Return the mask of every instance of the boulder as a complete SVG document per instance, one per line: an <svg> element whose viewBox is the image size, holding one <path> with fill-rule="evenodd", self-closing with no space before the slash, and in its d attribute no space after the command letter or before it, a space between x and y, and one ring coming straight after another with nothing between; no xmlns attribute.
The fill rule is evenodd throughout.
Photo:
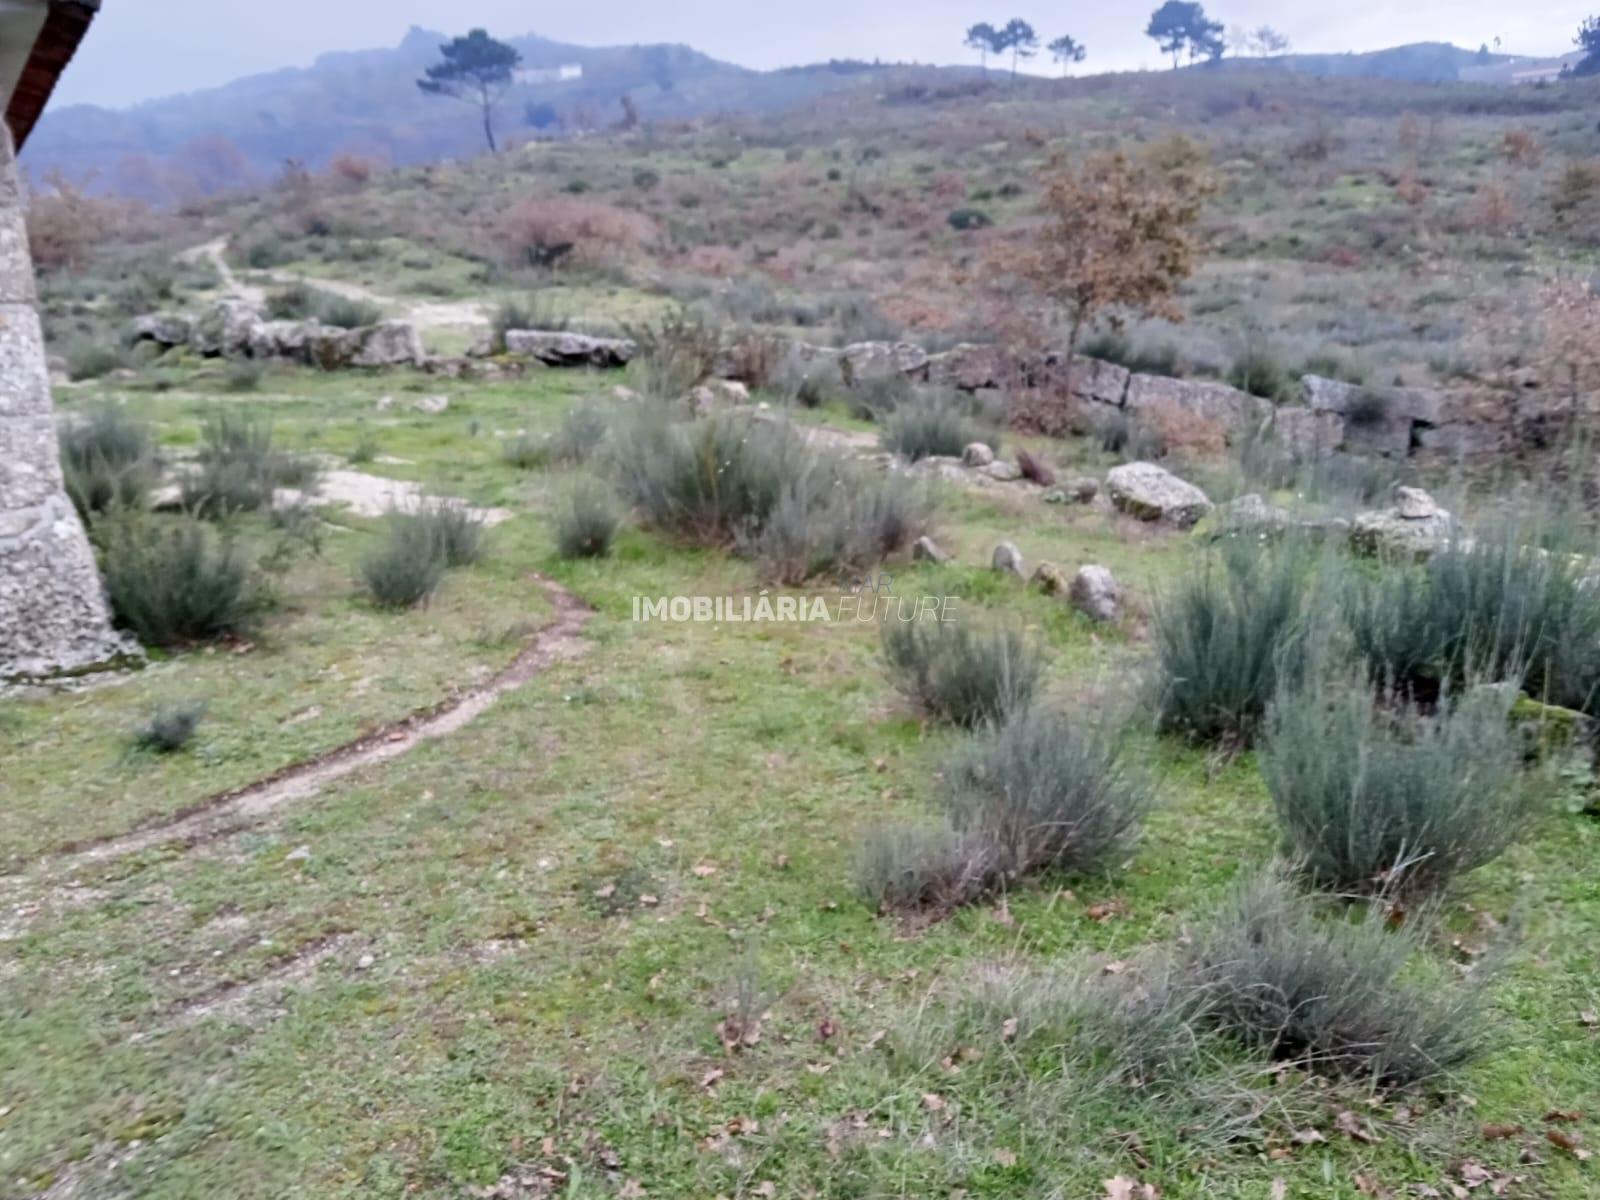
<svg viewBox="0 0 1600 1200"><path fill-rule="evenodd" d="M936 544L931 537L923 536L917 539L913 546L912 555L914 561L926 561L941 564L951 561L951 556Z"/></svg>
<svg viewBox="0 0 1600 1200"><path fill-rule="evenodd" d="M1021 478L1022 474L1021 470L1016 464L996 459L981 469L982 474L1001 482L1011 482Z"/></svg>
<svg viewBox="0 0 1600 1200"><path fill-rule="evenodd" d="M555 367L588 367L611 368L625 366L636 353L636 345L632 340L600 337L564 331L509 330L505 334L505 343L508 353L526 356Z"/></svg>
<svg viewBox="0 0 1600 1200"><path fill-rule="evenodd" d="M1011 358L999 346L964 343L944 352L929 357L925 363L927 383L970 391L1009 386L1015 373Z"/></svg>
<svg viewBox="0 0 1600 1200"><path fill-rule="evenodd" d="M1128 369L1117 364L1094 358L1079 356L1074 359L1072 368L1071 395L1081 401L1112 407L1122 407L1127 397L1131 375Z"/></svg>
<svg viewBox="0 0 1600 1200"><path fill-rule="evenodd" d="M1451 514L1437 504L1429 494L1418 488L1398 487L1395 493L1395 501L1389 508L1357 514L1351 525L1350 542L1355 551L1373 555L1425 559L1448 543L1454 533L1454 522Z"/></svg>
<svg viewBox="0 0 1600 1200"><path fill-rule="evenodd" d="M1301 380L1301 398L1306 407L1315 412L1337 415L1343 422L1342 446L1349 449L1389 456L1405 456L1411 446L1413 401L1405 389L1370 388L1314 375L1306 375Z"/></svg>
<svg viewBox="0 0 1600 1200"><path fill-rule="evenodd" d="M192 325L189 340L190 347L197 353L205 356L244 357L249 354L251 344L262 318L258 310L242 300L227 298L218 301Z"/></svg>
<svg viewBox="0 0 1600 1200"><path fill-rule="evenodd" d="M313 322L307 322L304 331L304 349L305 361L310 365L329 371L346 369L350 366L355 350L355 341L350 331Z"/></svg>
<svg viewBox="0 0 1600 1200"><path fill-rule="evenodd" d="M252 358L285 358L304 363L309 359L307 348L312 337L325 329L315 318L305 321L281 320L260 321L250 330L249 353Z"/></svg>
<svg viewBox="0 0 1600 1200"><path fill-rule="evenodd" d="M132 322L131 335L133 341L149 340L167 348L189 344L194 323L190 317L181 314L157 313L138 317Z"/></svg>
<svg viewBox="0 0 1600 1200"><path fill-rule="evenodd" d="M1111 501L1120 510L1141 520L1162 522L1180 529L1189 529L1212 509L1211 502L1200 489L1153 463L1134 462L1113 468L1108 474L1106 484Z"/></svg>
<svg viewBox="0 0 1600 1200"><path fill-rule="evenodd" d="M1134 374L1128 381L1125 407L1133 410L1166 408L1184 411L1234 430L1242 429L1269 419L1274 412L1271 402L1227 385L1209 381L1186 380L1154 375Z"/></svg>
<svg viewBox="0 0 1600 1200"><path fill-rule="evenodd" d="M419 334L414 326L405 321L391 320L350 331L350 365L357 367L379 367L399 365L420 366L426 356Z"/></svg>
<svg viewBox="0 0 1600 1200"><path fill-rule="evenodd" d="M987 444L980 442L975 442L965 445L962 454L962 460L965 465L976 468L986 467L994 461L994 452Z"/></svg>
<svg viewBox="0 0 1600 1200"><path fill-rule="evenodd" d="M1337 450L1343 443L1345 435L1345 419L1340 413L1295 406L1285 406L1277 409L1273 417L1272 428L1279 442L1292 453L1303 458L1317 457Z"/></svg>
<svg viewBox="0 0 1600 1200"><path fill-rule="evenodd" d="M1065 596L1069 593L1070 583L1062 569L1054 563L1041 562L1036 568L1030 579L1030 585L1036 587L1046 595Z"/></svg>
<svg viewBox="0 0 1600 1200"><path fill-rule="evenodd" d="M900 375L926 376L930 356L922 348L910 343L872 342L848 344L840 352L840 361L847 383L854 383L862 380Z"/></svg>
<svg viewBox="0 0 1600 1200"><path fill-rule="evenodd" d="M1024 578L1024 562L1021 552L1015 544L1006 540L995 547L992 558L992 566L994 570L1013 575L1019 579Z"/></svg>
<svg viewBox="0 0 1600 1200"><path fill-rule="evenodd" d="M1096 621L1109 622L1117 620L1121 614L1123 595L1121 587L1108 569L1100 565L1090 564L1079 567L1069 586L1069 597L1073 607Z"/></svg>

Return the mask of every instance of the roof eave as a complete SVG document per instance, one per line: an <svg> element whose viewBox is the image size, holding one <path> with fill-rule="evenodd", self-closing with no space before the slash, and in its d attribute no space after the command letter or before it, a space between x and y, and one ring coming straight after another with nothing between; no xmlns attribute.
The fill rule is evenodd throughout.
<svg viewBox="0 0 1600 1200"><path fill-rule="evenodd" d="M7 104L4 115L18 150L23 145L42 113L61 75L72 58L100 7L100 0L49 0L44 21Z"/></svg>

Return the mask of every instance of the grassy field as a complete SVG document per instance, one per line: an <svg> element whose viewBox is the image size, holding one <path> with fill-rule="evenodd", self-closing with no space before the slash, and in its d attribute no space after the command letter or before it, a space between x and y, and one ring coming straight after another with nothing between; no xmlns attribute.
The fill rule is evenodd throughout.
<svg viewBox="0 0 1600 1200"><path fill-rule="evenodd" d="M0 877L0 1196L563 1196L1094 1197L1137 1179L1171 1196L1495 1195L1572 1198L1594 1194L1600 1040L1593 949L1600 935L1599 826L1564 792L1546 801L1525 840L1449 894L1434 955L1464 969L1506 944L1490 986L1490 1052L1460 1075L1405 1093L1325 1080L1239 1052L1223 1052L1186 1086L1136 1087L1050 1043L1012 1050L1006 985L1072 964L1096 978L1141 971L1150 950L1182 944L1241 875L1273 858L1278 837L1253 755L1216 756L1140 727L1138 755L1157 777L1160 803L1138 848L1104 874L1048 877L936 922L877 915L851 890L851 860L869 827L930 810L940 760L960 735L926 720L888 684L871 623L677 624L632 621L634 596L759 593L749 562L631 527L608 558L571 564L555 556L549 522L567 472L515 470L500 453L512 430L552 430L568 406L622 379L548 371L511 385L274 371L243 397L192 371L154 393L98 384L61 397L64 411L121 396L174 453L192 448L211 405L270 411L279 443L340 458L375 442L367 470L510 511L479 565L453 572L427 608L379 613L357 596L352 576L378 524L330 509L319 554L300 553L275 583L281 603L251 642L163 656L143 672L0 702L5 875ZM1020 617L1048 647L1047 696L1080 716L1138 694L1150 604L1196 565L1197 542L1094 509L950 487L939 497L937 539L961 565L890 564L895 595L954 594L968 612ZM139 828L444 699L507 664L550 616L541 577L592 605L582 656L553 664L460 730L215 836L90 860L65 849ZM1109 629L987 567L1003 537L1034 561L1107 564L1132 591L1131 614ZM194 745L165 759L127 752L128 735L161 701L206 703ZM1108 460L1074 442L1047 451L1092 467ZM445 389L445 413L411 412L408 399ZM271 544L264 520L239 518L242 543Z"/></svg>

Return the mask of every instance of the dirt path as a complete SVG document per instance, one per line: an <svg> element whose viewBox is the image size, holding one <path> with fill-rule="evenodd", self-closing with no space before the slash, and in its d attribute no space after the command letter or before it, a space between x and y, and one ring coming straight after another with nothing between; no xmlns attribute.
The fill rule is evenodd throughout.
<svg viewBox="0 0 1600 1200"><path fill-rule="evenodd" d="M264 289L243 283L235 274L226 260L227 238L221 237L182 252L177 256L182 262L208 261L218 273L223 290L232 296L259 307L265 303Z"/></svg>
<svg viewBox="0 0 1600 1200"><path fill-rule="evenodd" d="M577 659L591 647L580 634L594 612L582 600L553 582L542 578L538 582L555 607L555 615L512 662L488 682L311 759L288 766L263 780L208 798L144 828L67 848L52 865L52 874L69 875L79 869L172 842L195 845L220 838L254 822L286 804L313 796L330 784L362 768L400 758L424 742L453 734L479 717L503 695L518 688L555 663Z"/></svg>
<svg viewBox="0 0 1600 1200"><path fill-rule="evenodd" d="M487 328L490 323L489 305L482 301L447 302L410 300L379 293L356 283L273 270L261 273L272 283L286 285L305 283L343 298L374 304L396 318L410 323L420 332L441 328ZM227 293L258 307L265 304L265 289L240 280L226 260L227 238L219 238L186 250L178 256L183 261L207 260L214 266Z"/></svg>

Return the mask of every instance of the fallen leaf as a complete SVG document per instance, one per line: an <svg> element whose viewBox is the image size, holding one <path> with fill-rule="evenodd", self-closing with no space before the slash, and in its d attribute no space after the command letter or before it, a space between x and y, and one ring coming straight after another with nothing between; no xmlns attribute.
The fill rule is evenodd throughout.
<svg viewBox="0 0 1600 1200"><path fill-rule="evenodd" d="M1299 1145L1307 1145L1326 1142L1326 1137L1319 1130L1312 1128L1296 1131L1290 1139Z"/></svg>
<svg viewBox="0 0 1600 1200"><path fill-rule="evenodd" d="M724 1077L724 1071L719 1068L711 1068L703 1077L700 1083L701 1087L706 1090L712 1089Z"/></svg>
<svg viewBox="0 0 1600 1200"><path fill-rule="evenodd" d="M1544 1114L1543 1120L1548 1123L1576 1123L1583 1119L1582 1111L1575 1110L1565 1110L1551 1109Z"/></svg>
<svg viewBox="0 0 1600 1200"><path fill-rule="evenodd" d="M1481 1128L1481 1134L1487 1140L1501 1140L1514 1137L1524 1132L1524 1128L1521 1124L1507 1123L1486 1123Z"/></svg>
<svg viewBox="0 0 1600 1200"><path fill-rule="evenodd" d="M936 1094L930 1092L922 1095L922 1104L928 1111L935 1112L944 1111L947 1107L946 1101Z"/></svg>
<svg viewBox="0 0 1600 1200"><path fill-rule="evenodd" d="M1002 1040L1007 1043L1012 1042L1016 1037L1018 1030L1018 1019L1013 1017L1005 1020L1002 1025Z"/></svg>
<svg viewBox="0 0 1600 1200"><path fill-rule="evenodd" d="M817 1025L817 1035L819 1040L824 1041L830 1040L839 1032L838 1027L832 1019L826 1017Z"/></svg>
<svg viewBox="0 0 1600 1200"><path fill-rule="evenodd" d="M1344 1134L1354 1140L1365 1143L1375 1143L1378 1139L1353 1111L1343 1110L1335 1116L1334 1126L1337 1131Z"/></svg>
<svg viewBox="0 0 1600 1200"><path fill-rule="evenodd" d="M594 898L604 899L608 898L615 894L617 886L613 883L604 885L593 892Z"/></svg>
<svg viewBox="0 0 1600 1200"><path fill-rule="evenodd" d="M1005 1167L1013 1167L1017 1161L1017 1155L1011 1150L1001 1147L997 1147L992 1154L994 1161L999 1165Z"/></svg>
<svg viewBox="0 0 1600 1200"><path fill-rule="evenodd" d="M703 862L696 865L692 868L692 872L695 876L703 878L708 877L716 873L718 868L712 864Z"/></svg>
<svg viewBox="0 0 1600 1200"><path fill-rule="evenodd" d="M1557 1147L1581 1159L1586 1159L1590 1156L1590 1152L1582 1148L1579 1135L1560 1129L1552 1128L1545 1131L1546 1140Z"/></svg>

